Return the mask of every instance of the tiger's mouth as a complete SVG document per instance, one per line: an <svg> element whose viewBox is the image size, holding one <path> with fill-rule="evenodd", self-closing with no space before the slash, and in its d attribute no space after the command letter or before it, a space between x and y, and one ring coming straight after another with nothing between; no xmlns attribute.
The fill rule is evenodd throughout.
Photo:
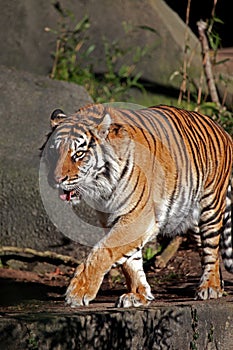
<svg viewBox="0 0 233 350"><path fill-rule="evenodd" d="M79 200L77 201L81 200L81 195L79 191L77 190L79 189L70 190L70 191L62 189L63 188L59 188L59 198L64 201L68 201L69 202L73 200Z"/></svg>

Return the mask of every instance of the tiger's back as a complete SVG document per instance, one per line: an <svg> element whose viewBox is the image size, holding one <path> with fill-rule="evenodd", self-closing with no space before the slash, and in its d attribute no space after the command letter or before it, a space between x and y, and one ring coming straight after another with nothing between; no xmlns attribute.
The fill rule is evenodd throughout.
<svg viewBox="0 0 233 350"><path fill-rule="evenodd" d="M126 127L128 132L136 143L134 161L142 169L146 169L146 181L152 188L155 211L158 212L160 227L164 234L178 234L192 228L196 229L201 215L204 215L203 207L207 207L211 200L212 191L218 192L220 197L225 197L229 183L232 165L232 139L223 129L208 117L195 112L190 112L167 106L161 106L132 112L127 110L119 112L119 116L115 116L114 120ZM222 176L221 168L228 175ZM216 206L215 211L225 210ZM141 159L142 154L144 159Z"/></svg>
<svg viewBox="0 0 233 350"><path fill-rule="evenodd" d="M232 169L233 142L229 135L217 124L207 117L197 113L166 106L161 106L136 110L120 110L101 105L94 105L80 110L76 115L67 117L60 110L52 115L54 149L58 152L56 164L52 172L54 178L69 200L78 193L93 201L102 212L103 224L109 231L92 251L86 262L78 267L76 274L67 291L67 302L74 306L86 304L95 297L104 275L115 263L121 264L125 274L129 291L120 298L118 305L125 306L146 304L153 298L144 273L142 273L142 256L141 251L145 243L160 233L174 235L191 230L198 244L202 249L202 258L203 274L197 292L197 297L203 299L221 297L223 290L220 276L219 257L220 236L225 266L229 271L233 271L230 204L230 181Z"/></svg>

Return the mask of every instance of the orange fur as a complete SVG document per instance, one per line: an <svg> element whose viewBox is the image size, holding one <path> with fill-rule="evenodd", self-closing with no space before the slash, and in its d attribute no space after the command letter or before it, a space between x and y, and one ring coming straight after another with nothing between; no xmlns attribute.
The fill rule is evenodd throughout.
<svg viewBox="0 0 233 350"><path fill-rule="evenodd" d="M174 107L162 106L135 111L119 110L101 105L92 105L81 109L76 114L63 118L63 113L53 115L52 122L53 132L57 147L57 159L53 172L54 179L59 182L59 186L66 192L78 190L94 200L103 202L106 210L101 216L103 225L109 232L93 249L85 263L80 265L67 291L67 302L72 306L87 305L96 295L106 272L116 263L122 264L122 268L125 275L129 292L121 297L118 306L135 306L147 304L153 298L142 267L140 251L146 242L161 232L165 234L176 235L189 229L193 231L198 242L202 244L202 259L203 273L196 297L203 299L220 297L223 291L219 268L219 246L221 231L224 238L229 233L227 228L230 220L229 204L225 205L232 168L233 142L229 135L218 125L209 118L198 113L178 109ZM228 247L224 246L228 268L233 270L233 257L229 255ZM56 115L60 116L56 126ZM84 192L91 182L90 188Z"/></svg>

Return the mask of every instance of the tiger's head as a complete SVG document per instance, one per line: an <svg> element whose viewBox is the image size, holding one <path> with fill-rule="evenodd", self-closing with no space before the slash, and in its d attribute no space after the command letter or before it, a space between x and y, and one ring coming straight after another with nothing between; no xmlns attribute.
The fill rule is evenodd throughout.
<svg viewBox="0 0 233 350"><path fill-rule="evenodd" d="M49 169L48 178L49 184L59 189L59 195L62 200L71 201L76 204L82 196L96 200L108 201L117 185L121 172L124 156L129 147L130 140L123 126L113 122L112 117L108 109L102 105L93 105L80 109L75 115L66 115L63 111L58 109L53 112L51 116L51 124L52 130L45 144L44 149L45 159Z"/></svg>

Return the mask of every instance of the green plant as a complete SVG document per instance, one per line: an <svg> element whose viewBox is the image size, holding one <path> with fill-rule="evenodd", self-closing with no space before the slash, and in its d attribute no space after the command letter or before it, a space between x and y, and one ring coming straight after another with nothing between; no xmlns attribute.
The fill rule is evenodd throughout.
<svg viewBox="0 0 233 350"><path fill-rule="evenodd" d="M198 28L200 36L200 40L202 45L203 65L211 101L201 100L203 101L197 100L198 105L196 109L201 111L210 116L219 123L231 134L233 134L233 113L224 106L225 99L223 96L221 104L218 94L216 86L216 78L213 74L212 69L215 65L224 63L227 60L224 60L217 62L216 58L217 56L217 52L220 47L221 43L221 39L215 29L215 24L224 24L219 18L215 16L215 7L218 0L215 0L213 9L211 17L207 23L198 21ZM226 78L222 75L219 75L218 80L219 83L223 83L225 86L225 92L227 92L228 78ZM209 52L209 46L213 53L213 58L210 57Z"/></svg>
<svg viewBox="0 0 233 350"><path fill-rule="evenodd" d="M28 336L27 341L28 345L27 343L27 348L31 350L38 350L39 348L39 341L38 337L34 332L33 330L29 329L27 330Z"/></svg>
<svg viewBox="0 0 233 350"><path fill-rule="evenodd" d="M214 102L202 102L198 108L199 111L206 115L210 116L215 120L231 135L233 135L233 112L228 110L224 107L220 106Z"/></svg>
<svg viewBox="0 0 233 350"><path fill-rule="evenodd" d="M86 16L80 21L71 29L70 28L69 20L67 22L67 18L64 14L63 20L60 25L60 29L57 31L47 28L47 30L52 32L57 36L56 43L56 50L53 56L54 60L51 74L51 78L61 80L70 81L82 85L89 87L88 81L94 79L94 75L92 72L92 68L90 64L85 64L88 58L95 49L95 45L91 44L83 49L83 46L87 44L88 38L87 33L90 27L89 18Z"/></svg>
<svg viewBox="0 0 233 350"><path fill-rule="evenodd" d="M233 136L233 113L225 107L225 100L229 84L232 84L229 79L220 74L217 81L225 86L225 93L220 104L216 86L216 79L212 72L212 66L222 64L228 60L226 59L217 62L217 53L221 45L221 39L215 27L224 23L216 16L215 12L217 0L215 0L210 18L207 22L200 21L197 23L200 36L200 40L202 48L203 62L203 71L201 75L199 83L193 81L189 73L193 54L189 46L189 38L188 29L191 4L191 0L188 0L186 12L186 25L187 29L185 35L184 56L183 65L181 69L173 73L170 78L171 80L180 77L182 78L180 87L180 91L178 101L178 105L188 104L190 109L194 109L210 116L219 123ZM203 89L204 83L204 75L205 75L208 88L208 93ZM210 48L213 54L210 58L209 52ZM202 29L204 24L206 28ZM207 60L209 64L207 68Z"/></svg>
<svg viewBox="0 0 233 350"><path fill-rule="evenodd" d="M153 258L156 254L160 252L161 248L161 246L159 246L157 250L153 249L152 247L148 247L144 250L143 257L143 258L146 262Z"/></svg>
<svg viewBox="0 0 233 350"><path fill-rule="evenodd" d="M199 337L198 322L198 318L197 309L191 307L191 312L192 324L191 324L193 332L193 338L191 342L190 343L190 349L193 350L197 350L198 348L198 346L197 341Z"/></svg>
<svg viewBox="0 0 233 350"><path fill-rule="evenodd" d="M56 50L53 56L54 60L51 76L54 79L69 81L84 86L95 102L111 102L121 99L127 99L129 90L134 87L143 90L143 86L139 81L141 74L136 71L137 64L150 52L151 48L146 45L142 48L138 47L130 47L126 49L122 49L121 38L116 39L111 43L104 37L99 45L103 45L105 58L106 71L101 74L96 74L91 63L96 46L90 42L88 35L88 31L91 25L88 17L86 16L74 26L74 17L69 11L61 9L60 5L56 7L61 17L60 28L56 31L48 28L46 29L56 35ZM126 37L136 30L149 30L154 33L157 33L154 29L147 26L133 26L127 23L122 23ZM126 64L128 56L131 56L131 62Z"/></svg>
<svg viewBox="0 0 233 350"><path fill-rule="evenodd" d="M211 343L213 343L214 339L214 327L212 323L211 323L209 332L208 333L208 344ZM207 344L206 348L206 350L208 346Z"/></svg>
<svg viewBox="0 0 233 350"><path fill-rule="evenodd" d="M123 98L127 98L129 90L134 87L138 88L143 90L143 85L139 81L141 73L135 73L137 62L138 64L139 57L143 57L144 53L139 49L141 48L136 48L135 56L133 58L133 64L126 64L122 63L118 69L119 64L119 60L122 60L127 54L130 50L121 50L119 40L116 40L110 44L105 37L104 40L104 47L106 66L106 71L99 79L100 84L99 89L98 96L95 98L97 102L105 102L110 101L112 102Z"/></svg>

